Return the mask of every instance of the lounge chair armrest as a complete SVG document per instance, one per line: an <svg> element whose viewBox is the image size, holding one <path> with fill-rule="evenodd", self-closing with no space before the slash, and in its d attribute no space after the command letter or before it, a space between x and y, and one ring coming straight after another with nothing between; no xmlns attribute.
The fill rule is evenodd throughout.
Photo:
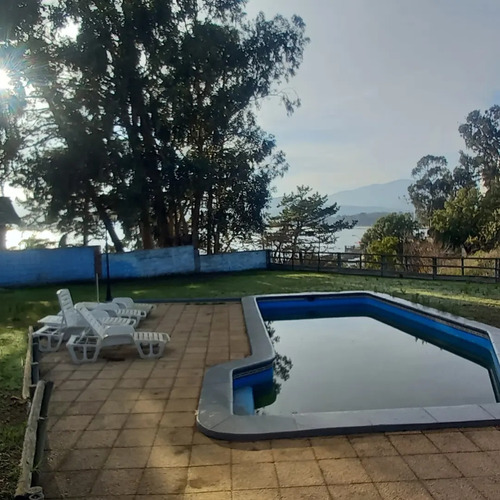
<svg viewBox="0 0 500 500"><path fill-rule="evenodd" d="M135 329L132 326L128 325L111 325L105 327L105 331L106 335L132 335L135 333Z"/></svg>

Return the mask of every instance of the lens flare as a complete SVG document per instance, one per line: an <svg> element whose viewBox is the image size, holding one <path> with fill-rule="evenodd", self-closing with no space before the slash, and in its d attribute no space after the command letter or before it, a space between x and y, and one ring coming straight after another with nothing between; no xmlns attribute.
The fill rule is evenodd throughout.
<svg viewBox="0 0 500 500"><path fill-rule="evenodd" d="M5 90L11 88L11 81L8 72L4 69L0 68L0 91Z"/></svg>

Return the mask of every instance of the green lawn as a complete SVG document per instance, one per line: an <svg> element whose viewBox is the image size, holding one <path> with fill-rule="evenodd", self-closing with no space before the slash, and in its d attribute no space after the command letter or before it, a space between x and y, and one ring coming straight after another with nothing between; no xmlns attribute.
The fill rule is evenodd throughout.
<svg viewBox="0 0 500 500"><path fill-rule="evenodd" d="M389 294L500 327L500 286L492 284L414 280L297 272L261 271L233 274L178 277L114 283L112 290L114 296L126 295L138 299L214 298L239 297L255 294L284 293L307 291L327 291L370 290ZM16 470L12 467L19 462L23 431L23 420L19 401L23 370L22 363L26 349L26 333L29 325L34 325L40 317L58 310L55 292L60 286L14 289L0 289L0 419L0 498L7 498L15 484ZM74 301L95 300L95 285L69 285ZM105 296L104 283L101 287L101 300Z"/></svg>

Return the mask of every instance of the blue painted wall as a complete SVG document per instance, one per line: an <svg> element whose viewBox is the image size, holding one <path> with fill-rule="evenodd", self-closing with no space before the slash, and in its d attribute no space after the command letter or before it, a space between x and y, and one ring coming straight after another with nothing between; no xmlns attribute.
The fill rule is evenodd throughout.
<svg viewBox="0 0 500 500"><path fill-rule="evenodd" d="M268 264L267 250L263 250L261 251L251 251L227 253L211 255L200 255L200 267L199 271L203 273L240 271L256 269L266 269Z"/></svg>
<svg viewBox="0 0 500 500"><path fill-rule="evenodd" d="M141 278L159 276L171 274L195 273L195 249L191 246L184 246L161 249L144 250L122 253L109 254L110 275L112 279ZM106 258L104 254L102 257L102 276L106 278Z"/></svg>
<svg viewBox="0 0 500 500"><path fill-rule="evenodd" d="M58 283L76 281L91 281L95 279L95 252L98 247L73 247L69 248L20 250L16 251L0 251L0 286L12 286L39 285L51 283Z"/></svg>

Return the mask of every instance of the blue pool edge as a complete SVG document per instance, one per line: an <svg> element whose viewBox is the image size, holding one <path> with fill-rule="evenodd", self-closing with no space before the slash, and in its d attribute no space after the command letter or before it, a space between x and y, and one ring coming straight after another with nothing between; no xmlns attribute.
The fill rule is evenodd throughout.
<svg viewBox="0 0 500 500"><path fill-rule="evenodd" d="M259 298L264 300L338 296L378 299L406 309L410 311L450 322L460 329L467 328L487 334L492 344L495 355L500 361L500 332L497 328L384 294L367 291L281 294L244 297L241 302L252 354L246 358L211 367L205 372L197 415L197 426L200 431L212 438L235 441L358 433L433 429L459 427L480 427L500 424L500 403L476 405L425 407L294 414L285 416L261 415L235 415L233 407L233 379L240 373L263 372L273 363L274 351L257 304Z"/></svg>

